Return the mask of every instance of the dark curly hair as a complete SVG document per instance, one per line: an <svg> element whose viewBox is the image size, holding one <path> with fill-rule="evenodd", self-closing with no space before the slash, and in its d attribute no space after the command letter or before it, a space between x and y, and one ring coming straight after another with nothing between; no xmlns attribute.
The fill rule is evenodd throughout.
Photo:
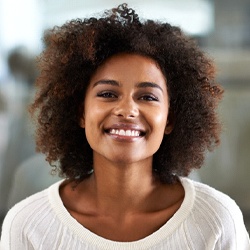
<svg viewBox="0 0 250 250"><path fill-rule="evenodd" d="M37 95L30 109L37 126L36 134L37 150L45 154L48 162L60 170L60 174L72 180L82 180L91 174L93 168L93 153L87 141L84 129L79 126L80 117L83 111L83 104L87 87L92 76L100 64L113 55L120 53L136 53L154 59L158 64L166 78L170 101L170 106L175 122L174 129L169 135L165 135L159 150L153 155L153 173L164 183L173 183L177 176L187 176L192 169L201 167L207 150L212 150L219 142L221 127L217 116L216 109L223 92L222 88L214 82L215 72L213 62L198 47L195 41L185 35L179 28L166 23L149 20L141 20L133 9L129 8L125 3L115 8L104 12L102 16L97 18L79 19L70 21L60 27L55 27L47 32L44 37L45 49L39 59L40 74L37 80Z"/></svg>

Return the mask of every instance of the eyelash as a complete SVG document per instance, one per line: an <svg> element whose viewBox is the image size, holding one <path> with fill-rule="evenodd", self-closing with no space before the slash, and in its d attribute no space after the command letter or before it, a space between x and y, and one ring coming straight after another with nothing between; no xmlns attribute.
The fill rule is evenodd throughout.
<svg viewBox="0 0 250 250"><path fill-rule="evenodd" d="M101 92L97 94L97 97L108 98L116 98L117 96L117 95L109 91L103 91L105 92Z"/></svg>
<svg viewBox="0 0 250 250"><path fill-rule="evenodd" d="M150 101L159 101L159 99L153 95L142 95L144 96L140 97L141 100Z"/></svg>
<svg viewBox="0 0 250 250"><path fill-rule="evenodd" d="M113 92L108 91L104 91L104 92L97 93L97 97L99 97L109 99L117 98L118 97L116 93L115 95ZM147 101L151 102L152 101L159 101L159 99L155 96L151 94L146 94L142 95L140 98L139 96L139 100Z"/></svg>

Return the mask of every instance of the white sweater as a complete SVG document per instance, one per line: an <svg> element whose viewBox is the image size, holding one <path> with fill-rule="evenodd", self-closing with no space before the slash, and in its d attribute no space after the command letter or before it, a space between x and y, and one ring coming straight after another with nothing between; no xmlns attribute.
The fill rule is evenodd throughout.
<svg viewBox="0 0 250 250"><path fill-rule="evenodd" d="M232 199L220 192L206 185L192 181L186 178L180 178L185 191L185 198L180 208L170 220L158 230L152 234L140 240L132 242L117 242L105 239L97 235L85 228L72 217L65 208L59 195L59 188L61 181L54 184L47 189L32 196L15 205L9 212L4 221L1 239L1 245L3 250L74 250L82 249L87 250L101 249L132 250L148 249L161 250L184 250L188 249L205 250L217 249L230 250L249 250L250 246L249 237L244 224L241 211Z"/></svg>

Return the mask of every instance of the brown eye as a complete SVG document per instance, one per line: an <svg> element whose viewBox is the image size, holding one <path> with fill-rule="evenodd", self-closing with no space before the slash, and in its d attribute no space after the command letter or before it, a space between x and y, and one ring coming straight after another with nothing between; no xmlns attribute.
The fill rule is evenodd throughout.
<svg viewBox="0 0 250 250"><path fill-rule="evenodd" d="M107 98L117 98L117 95L112 92L108 91L105 91L97 94L98 97Z"/></svg>
<svg viewBox="0 0 250 250"><path fill-rule="evenodd" d="M142 95L144 96L140 97L141 100L148 101L158 101L158 98L153 95Z"/></svg>

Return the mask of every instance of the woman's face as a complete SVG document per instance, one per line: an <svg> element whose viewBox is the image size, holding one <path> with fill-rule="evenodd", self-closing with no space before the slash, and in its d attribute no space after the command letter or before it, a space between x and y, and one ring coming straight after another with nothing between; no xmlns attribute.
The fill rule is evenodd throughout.
<svg viewBox="0 0 250 250"><path fill-rule="evenodd" d="M96 71L92 77L88 88L86 94L84 105L84 113L81 119L81 126L85 128L86 136L90 145L93 150L94 160L99 159L121 164L132 163L152 159L153 154L157 151L162 141L164 133L170 133L172 130L172 125L168 120L169 102L165 78L157 64L154 60L140 55L132 54L118 54L107 59Z"/></svg>

